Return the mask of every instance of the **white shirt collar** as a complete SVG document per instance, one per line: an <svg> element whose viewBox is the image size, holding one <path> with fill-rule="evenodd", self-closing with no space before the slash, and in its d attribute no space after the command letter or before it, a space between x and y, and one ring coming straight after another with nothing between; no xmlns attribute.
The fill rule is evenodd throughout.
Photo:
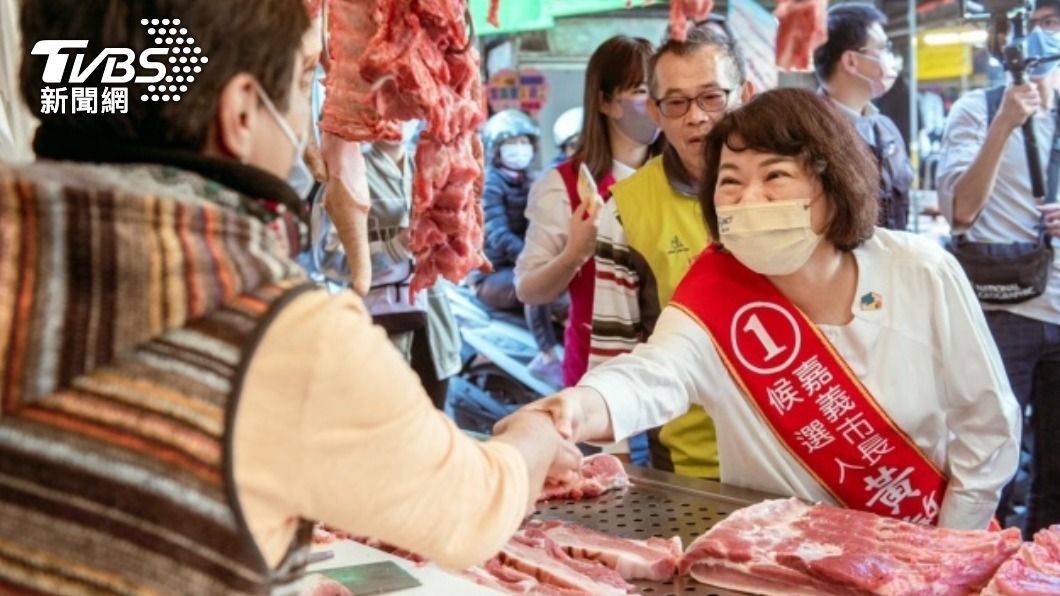
<svg viewBox="0 0 1060 596"><path fill-rule="evenodd" d="M622 180L633 174L636 170L636 168L631 167L617 160L613 160L612 173L616 181Z"/></svg>

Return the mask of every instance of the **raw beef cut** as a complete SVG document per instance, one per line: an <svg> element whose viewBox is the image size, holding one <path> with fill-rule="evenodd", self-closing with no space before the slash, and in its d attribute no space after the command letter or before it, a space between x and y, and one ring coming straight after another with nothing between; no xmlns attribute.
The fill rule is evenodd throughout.
<svg viewBox="0 0 1060 596"><path fill-rule="evenodd" d="M670 39L683 42L687 37L688 22L690 18L694 21L703 21L713 9L714 0L670 0ZM627 2L628 9L631 3Z"/></svg>
<svg viewBox="0 0 1060 596"><path fill-rule="evenodd" d="M779 69L805 71L811 69L813 50L827 40L827 27L826 22L827 0L778 0L774 13L779 21L776 43L776 64Z"/></svg>
<svg viewBox="0 0 1060 596"><path fill-rule="evenodd" d="M1035 534L1033 542L1024 543L1017 554L1001 566L988 586L983 592L983 596L1031 596L1060 595L1060 525L1054 525Z"/></svg>
<svg viewBox="0 0 1060 596"><path fill-rule="evenodd" d="M694 542L686 552L679 569L702 583L751 593L784 595L853 594L901 595L914 594L975 594L985 586L1001 564L1020 547L1020 533L1011 528L1002 532L948 530L917 525L864 512L821 505L809 506L795 499L766 501L734 512Z"/></svg>
<svg viewBox="0 0 1060 596"><path fill-rule="evenodd" d="M668 539L652 537L644 541L616 537L574 524L553 520L541 523L537 526L569 555L574 558L598 561L617 571L625 580L636 580L641 579L659 582L671 581L676 571L684 549L679 536Z"/></svg>
<svg viewBox="0 0 1060 596"><path fill-rule="evenodd" d="M320 123L321 129L351 141L368 141L376 139L401 140L399 124L392 120L384 120L375 108L371 96L371 85L361 77L359 62L365 55L369 40L377 28L376 0L328 0L328 71L325 77L326 94Z"/></svg>
<svg viewBox="0 0 1060 596"><path fill-rule="evenodd" d="M597 497L610 490L624 488L630 485L629 478L620 460L610 454L597 454L583 459L580 474L560 483L547 482L543 489L539 501L558 499L576 500Z"/></svg>
<svg viewBox="0 0 1060 596"><path fill-rule="evenodd" d="M618 573L600 563L574 559L567 555L559 546L540 530L535 528L526 528L515 535L502 549L498 556L498 560L508 566L530 575L542 583L561 588L583 591L599 596L622 595L629 593L634 587L626 582Z"/></svg>

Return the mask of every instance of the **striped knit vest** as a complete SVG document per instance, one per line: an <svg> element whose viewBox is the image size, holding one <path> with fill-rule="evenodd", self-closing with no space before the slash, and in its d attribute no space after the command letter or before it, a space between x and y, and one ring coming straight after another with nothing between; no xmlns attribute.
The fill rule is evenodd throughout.
<svg viewBox="0 0 1060 596"><path fill-rule="evenodd" d="M188 172L153 166L111 167L44 162L18 171L0 169L0 591L76 594L260 594L298 575L304 567L311 527L304 522L279 571L268 568L242 517L233 478L232 432L243 372L271 316L304 287L296 264L288 259L262 223L238 210L246 198Z"/></svg>

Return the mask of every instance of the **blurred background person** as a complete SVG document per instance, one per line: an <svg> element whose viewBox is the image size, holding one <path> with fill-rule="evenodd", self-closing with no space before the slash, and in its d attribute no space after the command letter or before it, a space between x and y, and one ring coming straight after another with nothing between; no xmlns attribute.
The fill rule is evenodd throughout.
<svg viewBox="0 0 1060 596"><path fill-rule="evenodd" d="M899 70L891 43L884 30L888 18L872 4L850 3L835 6L828 11L828 40L814 51L814 65L822 94L829 98L854 125L861 138L868 144L879 170L880 200L879 224L888 229L905 230L908 225L910 191L914 175L901 132L889 117L881 113L872 102L887 93L896 81Z"/></svg>
<svg viewBox="0 0 1060 596"><path fill-rule="evenodd" d="M580 106L566 110L556 119L553 125L553 138L559 151L550 164L550 168L558 166L573 155L577 146L583 123L584 109Z"/></svg>
<svg viewBox="0 0 1060 596"><path fill-rule="evenodd" d="M517 295L515 283L515 264L524 247L528 226L527 213L527 198L533 181L531 170L540 134L537 125L523 112L509 108L494 115L486 123L483 130L486 158L486 172L483 201L485 224L484 252L494 268L491 273L472 272L470 281L476 297L491 309L503 311L522 308L528 327L533 335L539 351L527 366L530 374L556 387L562 387L562 365L556 349L561 346L553 320L553 309L563 311L563 304L552 306L551 301L523 304Z"/></svg>

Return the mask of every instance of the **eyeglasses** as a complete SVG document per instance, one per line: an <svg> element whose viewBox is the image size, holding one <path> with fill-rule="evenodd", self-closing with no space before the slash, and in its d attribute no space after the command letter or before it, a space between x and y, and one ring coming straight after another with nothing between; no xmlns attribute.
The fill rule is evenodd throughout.
<svg viewBox="0 0 1060 596"><path fill-rule="evenodd" d="M653 99L663 116L669 118L676 118L684 116L690 110L693 100L699 108L705 112L714 113L723 111L726 107L731 89L713 89L700 94L693 98L678 96L668 97L660 99Z"/></svg>
<svg viewBox="0 0 1060 596"><path fill-rule="evenodd" d="M1036 27L1041 27L1044 31L1051 32L1060 31L1060 16L1051 15L1039 19L1031 18L1027 21L1029 30L1032 30Z"/></svg>

